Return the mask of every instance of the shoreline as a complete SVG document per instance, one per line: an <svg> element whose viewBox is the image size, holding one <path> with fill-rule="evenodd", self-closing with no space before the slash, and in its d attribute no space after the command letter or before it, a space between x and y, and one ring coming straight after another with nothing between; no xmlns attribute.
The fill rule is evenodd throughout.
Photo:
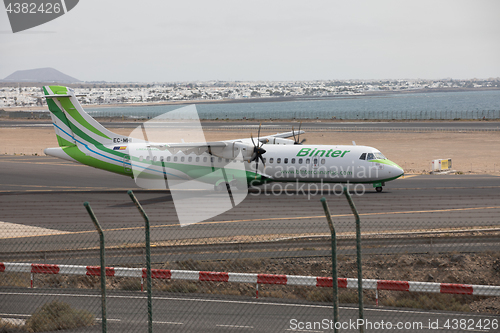
<svg viewBox="0 0 500 333"><path fill-rule="evenodd" d="M333 123L338 124L347 123L345 124L354 123L365 124L374 123L467 123L469 122L478 123L482 122L497 123L500 128L500 119L417 119L333 119L329 118L321 119L271 119L267 118L263 119L257 119L250 118L246 119L200 119L201 122L208 123L212 122L217 123L222 123L245 122L249 124L268 123L323 123L328 124ZM30 117L27 113L27 117L21 117L11 118L2 114L0 108L0 121L17 122L25 122L26 120L43 123L52 123L51 118L50 117L40 118ZM132 118L116 116L117 117L104 116L106 117L94 117L98 122L103 123L109 122L128 123L141 122L148 119L144 118ZM24 111L28 113L29 111Z"/></svg>
<svg viewBox="0 0 500 333"><path fill-rule="evenodd" d="M362 97L372 97L406 94L436 93L451 92L486 91L495 91L500 90L500 88L494 87L489 88L440 88L392 91L382 91L366 92L358 94L348 95L318 96L300 96L280 97L258 98L227 99L215 100L191 100L169 101L134 103L121 103L99 104L81 104L85 108L109 108L132 107L154 106L171 105L202 104L213 104L266 103L297 101L316 100L347 99L354 99ZM6 107L0 108L0 111L11 112L19 111L26 112L48 112L48 108L46 104L43 106L26 106Z"/></svg>

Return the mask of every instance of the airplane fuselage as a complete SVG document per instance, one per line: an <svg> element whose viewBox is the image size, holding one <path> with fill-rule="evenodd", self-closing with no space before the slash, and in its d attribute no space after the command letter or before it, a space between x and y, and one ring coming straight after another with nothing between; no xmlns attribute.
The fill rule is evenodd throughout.
<svg viewBox="0 0 500 333"><path fill-rule="evenodd" d="M192 152L187 154L182 151L173 152L150 147L142 143L138 144L96 146L88 146L77 148L82 151L88 152L89 159L77 159L70 157L68 149L64 153L62 148L51 148L46 150L47 154L85 164L109 171L134 177L133 170L140 170L154 178L173 177L180 180L188 180L211 174L216 169L224 168L229 175L240 177L243 169L249 184L252 180L255 185L268 181L289 182L367 183L381 183L395 179L402 175L403 171L398 165L384 157L374 148L365 146L339 145L287 145L267 144L263 145L267 153L263 154L265 165L259 162L258 169L259 177L255 177L256 171L256 163L241 159L227 159L206 153L196 154ZM100 156L108 159L110 163L102 163L94 164L90 158L93 152L101 152ZM217 179L207 178L208 181L216 183L223 179ZM115 155L103 154L102 151L114 151Z"/></svg>

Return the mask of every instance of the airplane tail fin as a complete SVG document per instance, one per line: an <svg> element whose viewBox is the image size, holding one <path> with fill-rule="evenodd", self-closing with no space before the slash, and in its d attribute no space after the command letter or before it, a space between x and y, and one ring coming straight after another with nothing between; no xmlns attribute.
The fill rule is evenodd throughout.
<svg viewBox="0 0 500 333"><path fill-rule="evenodd" d="M43 91L45 95L55 129L59 146L62 147L85 145L89 144L94 145L105 145L120 141L128 137L116 134L108 130L83 110L82 106L78 101L75 92L70 88L59 86L44 86Z"/></svg>

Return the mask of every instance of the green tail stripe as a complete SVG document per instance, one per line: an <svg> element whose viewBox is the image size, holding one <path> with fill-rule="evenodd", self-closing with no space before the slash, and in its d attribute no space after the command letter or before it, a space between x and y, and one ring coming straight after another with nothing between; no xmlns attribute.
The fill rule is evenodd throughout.
<svg viewBox="0 0 500 333"><path fill-rule="evenodd" d="M84 141L95 146L98 149L104 152L106 152L119 157L121 158L125 156L126 154L107 148L101 143L89 136L84 132L79 129L78 127L74 126L70 127L73 129L74 127L73 133L78 136Z"/></svg>
<svg viewBox="0 0 500 333"><path fill-rule="evenodd" d="M56 134L57 140L60 147L73 147L76 145L73 143L68 141Z"/></svg>
<svg viewBox="0 0 500 333"><path fill-rule="evenodd" d="M68 93L68 88L64 86L57 86L53 85L55 86L49 86L53 93L55 94L59 94L63 95Z"/></svg>
<svg viewBox="0 0 500 333"><path fill-rule="evenodd" d="M46 99L50 112L51 112L67 126L70 127L68 119L62 111L52 99L48 98L49 99ZM49 94L45 88L44 86L43 88L44 92L47 96Z"/></svg>
<svg viewBox="0 0 500 333"><path fill-rule="evenodd" d="M96 146L96 148L104 152L106 152L112 154L121 158L125 156L126 154L106 148L102 144L86 134L77 127L73 125L73 126L68 125L70 122L66 119L65 115L61 112L57 113L54 113L60 120L64 122L64 121L68 122L67 126L72 130L74 135L78 135L82 140L86 142Z"/></svg>
<svg viewBox="0 0 500 333"><path fill-rule="evenodd" d="M74 106L71 102L69 97L64 97L60 98L57 98L66 112L72 116L78 123L90 131L98 135L107 139L108 139L112 140L107 136L91 125L80 113Z"/></svg>
<svg viewBox="0 0 500 333"><path fill-rule="evenodd" d="M63 151L69 156L73 158L81 163L97 168L106 170L120 174L124 175L131 176L131 172L126 172L124 167L119 165L112 164L90 156L88 156L77 147L73 146L74 147L62 147Z"/></svg>

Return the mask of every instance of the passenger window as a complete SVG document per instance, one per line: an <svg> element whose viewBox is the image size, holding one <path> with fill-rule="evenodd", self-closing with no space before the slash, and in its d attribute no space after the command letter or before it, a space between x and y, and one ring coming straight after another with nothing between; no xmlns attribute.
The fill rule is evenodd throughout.
<svg viewBox="0 0 500 333"><path fill-rule="evenodd" d="M316 157L313 162L314 164L318 164L318 160Z"/></svg>
<svg viewBox="0 0 500 333"><path fill-rule="evenodd" d="M171 161L171 156L168 156L166 160L167 160L167 162Z"/></svg>
<svg viewBox="0 0 500 333"><path fill-rule="evenodd" d="M162 161L164 161L164 157L162 156L160 156L160 161L164 162Z"/></svg>
<svg viewBox="0 0 500 333"><path fill-rule="evenodd" d="M305 162L306 164L310 164L310 160L308 157Z"/></svg>
<svg viewBox="0 0 500 333"><path fill-rule="evenodd" d="M284 164L288 164L288 158L284 158Z"/></svg>
<svg viewBox="0 0 500 333"><path fill-rule="evenodd" d="M192 157L188 157L188 162L192 162Z"/></svg>
<svg viewBox="0 0 500 333"><path fill-rule="evenodd" d="M157 161L157 157L155 155L153 158L153 162L156 162Z"/></svg>
<svg viewBox="0 0 500 333"><path fill-rule="evenodd" d="M325 164L326 162L327 161L323 158L322 160L321 158L321 164Z"/></svg>
<svg viewBox="0 0 500 333"><path fill-rule="evenodd" d="M366 158L366 153L362 153L359 159L361 160L365 160Z"/></svg>
<svg viewBox="0 0 500 333"><path fill-rule="evenodd" d="M143 156L140 156L139 158L139 162L140 160L142 162L143 160Z"/></svg>
<svg viewBox="0 0 500 333"><path fill-rule="evenodd" d="M296 163L296 159L294 158L291 159L291 164L295 164Z"/></svg>
<svg viewBox="0 0 500 333"><path fill-rule="evenodd" d="M229 159L225 159L225 162L228 163L231 161Z"/></svg>
<svg viewBox="0 0 500 333"><path fill-rule="evenodd" d="M195 161L198 162L200 161L200 157L196 157Z"/></svg>
<svg viewBox="0 0 500 333"><path fill-rule="evenodd" d="M303 163L303 159L301 157L298 161L299 164L302 164Z"/></svg>
<svg viewBox="0 0 500 333"><path fill-rule="evenodd" d="M180 160L182 162L186 161L185 160L185 158L183 155Z"/></svg>
<svg viewBox="0 0 500 333"><path fill-rule="evenodd" d="M175 163L178 159L178 157L176 156L174 156L173 160Z"/></svg>
<svg viewBox="0 0 500 333"><path fill-rule="evenodd" d="M212 163L213 163L215 159L213 158L215 157L211 157L210 160Z"/></svg>
<svg viewBox="0 0 500 333"><path fill-rule="evenodd" d="M149 161L150 160L150 156L147 156L146 159L146 161Z"/></svg>
<svg viewBox="0 0 500 333"><path fill-rule="evenodd" d="M280 164L281 162L281 158L277 158L277 164Z"/></svg>
<svg viewBox="0 0 500 333"><path fill-rule="evenodd" d="M219 157L218 160L219 164L220 163L222 162L222 158Z"/></svg>
<svg viewBox="0 0 500 333"><path fill-rule="evenodd" d="M203 162L207 162L208 158L207 160L207 157L204 157L203 160Z"/></svg>
<svg viewBox="0 0 500 333"><path fill-rule="evenodd" d="M270 165L271 164L274 162L274 158L270 158L269 161Z"/></svg>

